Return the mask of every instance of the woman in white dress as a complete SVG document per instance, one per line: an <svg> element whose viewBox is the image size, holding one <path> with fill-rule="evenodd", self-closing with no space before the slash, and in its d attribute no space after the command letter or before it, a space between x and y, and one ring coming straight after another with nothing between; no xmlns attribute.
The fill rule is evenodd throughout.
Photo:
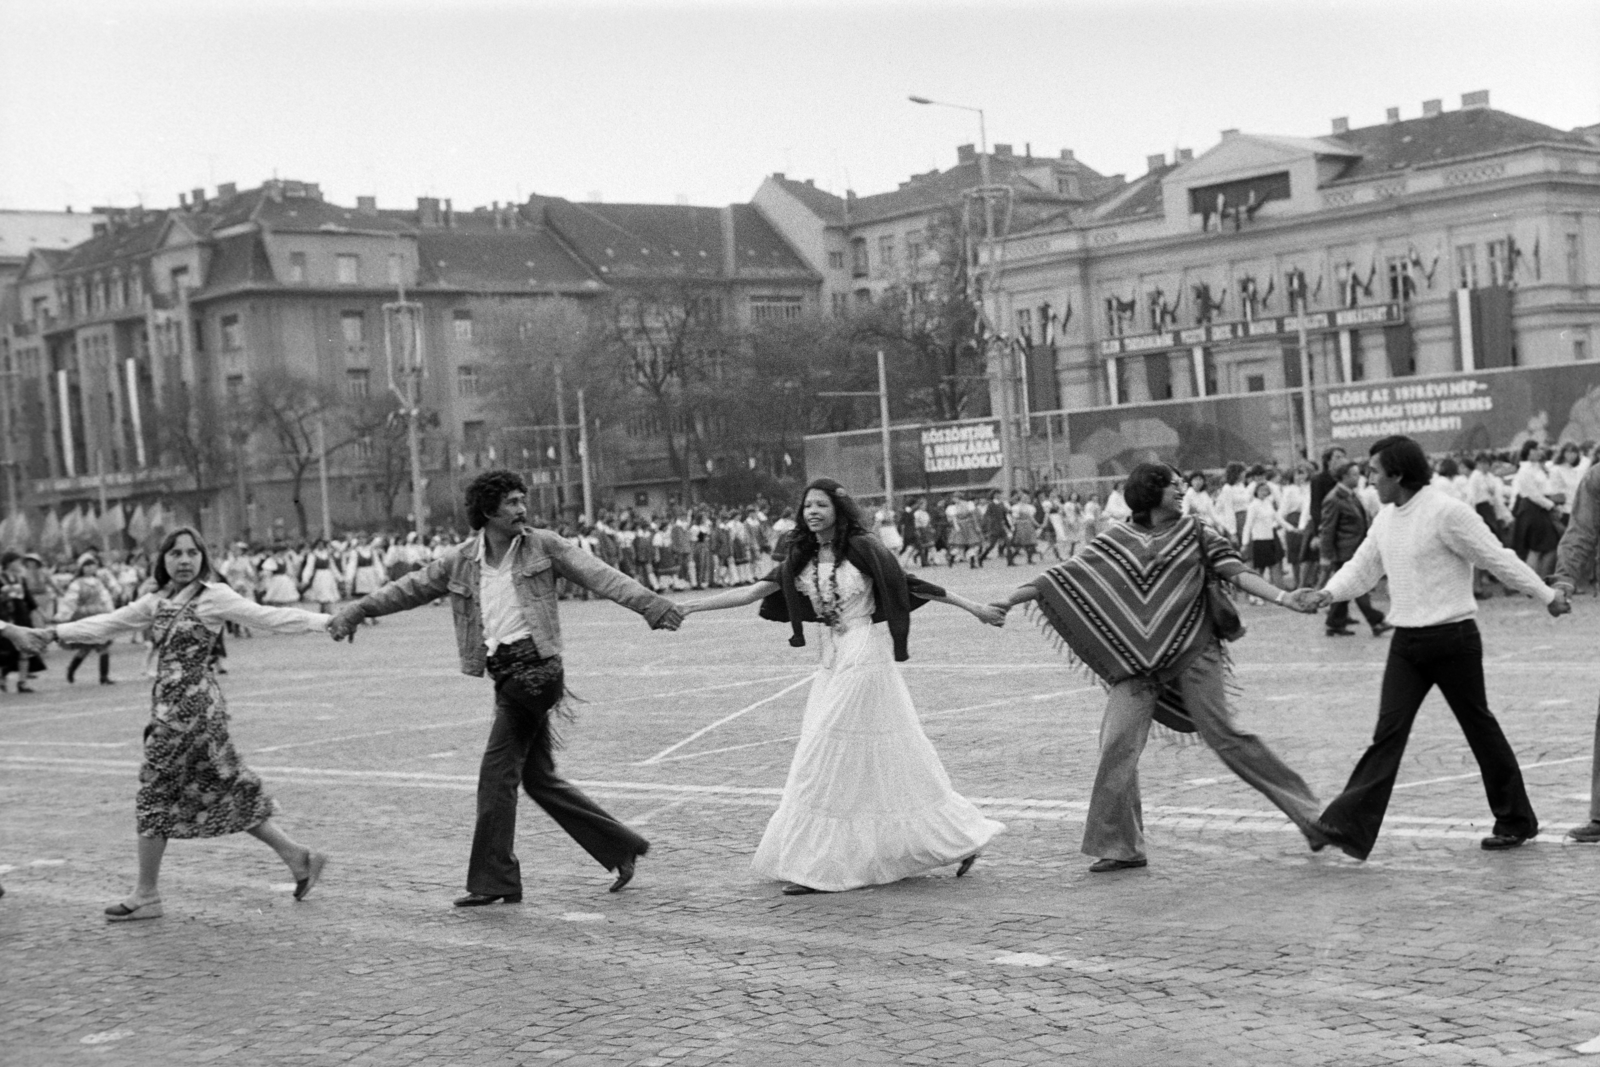
<svg viewBox="0 0 1600 1067"><path fill-rule="evenodd" d="M842 486L826 478L812 481L802 497L802 521L789 554L767 577L751 586L680 606L683 613L731 608L763 601L762 617L792 624L791 646L804 645L803 621L821 622L822 664L811 687L799 740L779 806L769 822L751 865L756 874L791 883L783 893L835 892L897 881L944 865L959 864L957 877L966 873L985 844L1005 827L987 818L953 789L937 753L923 730L897 661L905 661L910 612L928 599L958 606L991 625L1000 622L1000 612L905 574Z"/></svg>

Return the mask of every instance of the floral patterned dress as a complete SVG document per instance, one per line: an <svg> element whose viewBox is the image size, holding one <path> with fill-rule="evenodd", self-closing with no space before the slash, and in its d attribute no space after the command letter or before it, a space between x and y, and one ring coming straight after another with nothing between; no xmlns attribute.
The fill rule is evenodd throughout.
<svg viewBox="0 0 1600 1067"><path fill-rule="evenodd" d="M181 604L167 598L158 604L151 637L158 654L157 676L152 692L152 719L145 731L144 755L136 804L138 834L148 837L189 838L220 836L250 830L273 814L274 802L265 794L260 778L242 764L229 737L226 703L211 666L211 649L218 636L203 623L190 600Z"/></svg>

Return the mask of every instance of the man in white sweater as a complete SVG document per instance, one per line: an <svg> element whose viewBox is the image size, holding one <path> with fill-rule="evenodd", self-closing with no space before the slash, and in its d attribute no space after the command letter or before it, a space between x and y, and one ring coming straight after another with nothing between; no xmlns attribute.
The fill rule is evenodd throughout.
<svg viewBox="0 0 1600 1067"><path fill-rule="evenodd" d="M1428 692L1437 685L1456 717L1478 763L1495 823L1492 835L1482 840L1484 850L1515 849L1539 831L1515 755L1487 704L1473 585L1474 566L1491 572L1507 586L1544 603L1554 616L1570 610L1564 592L1546 586L1536 573L1497 540L1474 511L1463 502L1430 486L1431 470L1421 447L1410 438L1394 436L1377 441L1370 449L1382 508L1352 560L1338 571L1323 590L1300 590L1294 597L1319 607L1363 594L1387 573L1391 603L1388 619L1396 628L1385 669L1374 739L1353 772L1344 791L1327 806L1318 824L1332 842L1354 858L1365 860L1376 841L1415 716Z"/></svg>

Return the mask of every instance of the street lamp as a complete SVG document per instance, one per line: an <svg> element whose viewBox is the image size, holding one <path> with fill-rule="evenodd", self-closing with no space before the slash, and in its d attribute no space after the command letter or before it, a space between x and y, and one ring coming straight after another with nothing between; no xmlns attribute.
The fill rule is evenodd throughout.
<svg viewBox="0 0 1600 1067"><path fill-rule="evenodd" d="M978 309L981 317L989 320L988 337L992 338L999 332L992 327L999 318L1000 305L997 291L997 267L994 243L995 236L993 198L994 189L991 179L984 110L978 107L934 100L918 95L910 95L907 100L918 105L943 107L974 112L978 115L980 131L980 148L979 161L980 187L977 191L983 200L984 217L983 260L986 274ZM1013 375L1010 369L1012 358L1009 347L1001 350L996 361L989 360L990 353L985 353L986 364L991 364L994 377L1000 380L1002 447L1002 480L1008 493L1014 488L1015 477L1012 445L1025 440L1029 431L1025 420L1020 434L1013 424L1017 399L1013 390ZM994 299L995 315L987 315L985 304Z"/></svg>

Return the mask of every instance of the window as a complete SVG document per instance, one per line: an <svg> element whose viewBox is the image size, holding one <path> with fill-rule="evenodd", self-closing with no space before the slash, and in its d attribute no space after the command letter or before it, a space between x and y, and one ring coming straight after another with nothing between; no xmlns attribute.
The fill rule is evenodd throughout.
<svg viewBox="0 0 1600 1067"><path fill-rule="evenodd" d="M486 447L486 440L485 423L481 421L468 421L462 423L462 431L463 451L474 456L485 451Z"/></svg>
<svg viewBox="0 0 1600 1067"><path fill-rule="evenodd" d="M1582 362L1588 360L1589 356L1587 342L1587 338L1575 338L1573 341L1573 357L1575 362Z"/></svg>
<svg viewBox="0 0 1600 1067"><path fill-rule="evenodd" d="M872 291L868 288L861 288L856 290L854 294L857 307L862 308L870 307L873 302Z"/></svg>
<svg viewBox="0 0 1600 1067"><path fill-rule="evenodd" d="M855 277L865 277L869 272L869 266L868 251L865 238L852 238L851 244L852 256L852 272Z"/></svg>
<svg viewBox="0 0 1600 1067"><path fill-rule="evenodd" d="M1246 391L1252 393L1265 392L1265 375L1256 374L1246 376Z"/></svg>
<svg viewBox="0 0 1600 1067"><path fill-rule="evenodd" d="M99 285L92 283L87 288L88 305L87 313L91 315L100 313L102 306L102 291Z"/></svg>
<svg viewBox="0 0 1600 1067"><path fill-rule="evenodd" d="M370 395L370 372L366 369L348 369L346 373L346 394L349 399L359 401L368 399Z"/></svg>
<svg viewBox="0 0 1600 1067"><path fill-rule="evenodd" d="M350 285L360 284L360 256L353 254L336 254L336 279L339 284Z"/></svg>
<svg viewBox="0 0 1600 1067"><path fill-rule="evenodd" d="M845 268L845 256L843 251L830 251L828 254L828 262L830 269L841 270Z"/></svg>
<svg viewBox="0 0 1600 1067"><path fill-rule="evenodd" d="M1474 289L1478 287L1478 277L1475 245L1462 245L1455 248L1455 256L1457 271L1457 288Z"/></svg>
<svg viewBox="0 0 1600 1067"><path fill-rule="evenodd" d="M1399 301L1409 299L1410 294L1408 290L1407 280L1409 276L1406 256L1391 256L1386 259L1386 271L1388 299L1392 301Z"/></svg>
<svg viewBox="0 0 1600 1067"><path fill-rule="evenodd" d="M241 327L238 314L228 314L221 317L221 330L222 348L226 351L237 351L243 348Z"/></svg>
<svg viewBox="0 0 1600 1067"><path fill-rule="evenodd" d="M291 284L304 284L307 280L306 252L291 252L289 256L289 266L288 279Z"/></svg>
<svg viewBox="0 0 1600 1067"><path fill-rule="evenodd" d="M1024 308L1015 311L1015 317L1017 337L1030 346L1033 342L1033 315L1031 309Z"/></svg>
<svg viewBox="0 0 1600 1067"><path fill-rule="evenodd" d="M1583 269L1579 236L1576 232L1565 235L1565 255L1568 283L1572 285L1583 285Z"/></svg>
<svg viewBox="0 0 1600 1067"><path fill-rule="evenodd" d="M751 316L752 322L757 324L780 321L791 321L801 318L803 313L803 297L771 295L769 296L752 296L750 300Z"/></svg>
<svg viewBox="0 0 1600 1067"><path fill-rule="evenodd" d="M893 235L879 236L878 245L878 251L880 266L880 270L887 272L893 268L895 255L895 239Z"/></svg>
<svg viewBox="0 0 1600 1067"><path fill-rule="evenodd" d="M456 395L460 398L471 398L478 396L479 379L477 369L474 365L461 365L457 367L456 384Z"/></svg>
<svg viewBox="0 0 1600 1067"><path fill-rule="evenodd" d="M114 308L119 309L126 306L128 293L126 276L119 274L112 281L110 285L110 305Z"/></svg>
<svg viewBox="0 0 1600 1067"><path fill-rule="evenodd" d="M143 286L141 273L136 270L130 275L129 282L129 298L131 303L136 304L143 304Z"/></svg>
<svg viewBox="0 0 1600 1067"><path fill-rule="evenodd" d="M924 253L924 235L921 229L907 232L906 238L908 266L914 270L920 262Z"/></svg>
<svg viewBox="0 0 1600 1067"><path fill-rule="evenodd" d="M1509 240L1488 241L1486 245L1486 257L1488 261L1489 285L1493 287L1506 286L1511 280Z"/></svg>
<svg viewBox="0 0 1600 1067"><path fill-rule="evenodd" d="M373 438L370 434L358 437L355 441L355 455L359 461L368 461L372 459L374 452ZM358 495L364 495L366 487L358 485L357 489Z"/></svg>
<svg viewBox="0 0 1600 1067"><path fill-rule="evenodd" d="M387 259L387 281L394 286L402 283L402 263L401 256L397 253L389 253Z"/></svg>
<svg viewBox="0 0 1600 1067"><path fill-rule="evenodd" d="M45 296L33 297L31 303L31 320L35 323L41 323L49 317L49 298Z"/></svg>
<svg viewBox="0 0 1600 1067"><path fill-rule="evenodd" d="M243 406L245 401L245 376L236 374L228 376L225 381L225 398L229 409L238 410Z"/></svg>
<svg viewBox="0 0 1600 1067"><path fill-rule="evenodd" d="M831 302L832 314L836 317L845 317L849 311L849 294L841 292L836 292L831 294Z"/></svg>
<svg viewBox="0 0 1600 1067"><path fill-rule="evenodd" d="M181 295L189 286L188 276L190 271L187 266L179 266L171 269L169 273L173 295Z"/></svg>
<svg viewBox="0 0 1600 1067"><path fill-rule="evenodd" d="M453 313L453 328L455 340L469 342L473 339L473 321L472 312L468 309L455 309Z"/></svg>
<svg viewBox="0 0 1600 1067"><path fill-rule="evenodd" d="M357 348L365 343L364 312L357 310L347 310L342 312L340 319L342 336L347 348Z"/></svg>

